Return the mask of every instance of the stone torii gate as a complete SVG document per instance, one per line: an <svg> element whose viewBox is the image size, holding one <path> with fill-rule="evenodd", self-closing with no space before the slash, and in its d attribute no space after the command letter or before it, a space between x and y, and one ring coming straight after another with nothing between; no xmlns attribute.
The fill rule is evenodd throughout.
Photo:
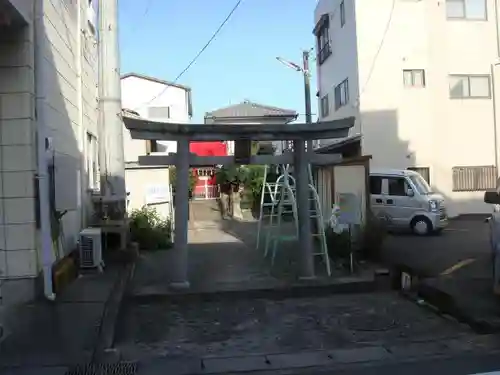
<svg viewBox="0 0 500 375"><path fill-rule="evenodd" d="M314 268L313 247L309 214L308 171L307 167L309 163L319 165L331 164L340 161L339 155L317 154L305 150L305 140L342 138L347 136L350 128L354 126L355 118L351 117L338 120L313 123L281 124L188 124L156 122L133 116L123 115L123 120L133 139L152 140L166 140L177 141L177 153L173 155L152 155L139 157L139 164L149 166L176 165L176 197L174 238L173 259L174 263L171 287L176 289L189 288L188 272L188 226L189 198L188 194L190 166L226 165L235 164L234 156L196 156L189 152L189 141L217 141L236 140L271 141L294 140L294 152L280 155L259 155L251 156L249 164L293 164L296 175L296 186L300 252L301 256L300 279L310 279L315 277Z"/></svg>

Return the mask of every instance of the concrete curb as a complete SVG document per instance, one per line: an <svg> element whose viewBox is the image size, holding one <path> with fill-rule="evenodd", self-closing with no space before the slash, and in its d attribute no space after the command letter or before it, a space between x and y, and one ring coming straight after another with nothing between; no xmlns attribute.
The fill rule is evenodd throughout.
<svg viewBox="0 0 500 375"><path fill-rule="evenodd" d="M427 277L407 266L393 266L392 284L395 288L402 291L405 296L413 300L418 304L420 304L418 300L421 299L425 302L426 306L439 315L448 319L450 317L459 322L467 325L475 332L479 334L488 334L500 332L500 320L497 322L488 321L475 316L472 312L468 311L459 305L455 297L449 293L432 284L431 280L436 280L440 277ZM401 275L403 271L411 276L412 280L412 286L410 290L406 291L401 290ZM417 296L417 298L411 296L412 294Z"/></svg>
<svg viewBox="0 0 500 375"><path fill-rule="evenodd" d="M114 358L116 353L111 350L114 342L115 332L117 320L129 282L133 276L135 268L135 262L129 262L119 271L119 276L115 284L105 305L100 325L98 340L92 358L92 363L102 363L111 361L114 362L118 360L118 358Z"/></svg>
<svg viewBox="0 0 500 375"><path fill-rule="evenodd" d="M454 296L442 290L435 286L424 281L418 285L418 296L423 299L428 303L438 309L440 314L448 314L460 322L468 325L474 331L479 334L488 334L500 332L500 322L491 322L480 318L463 308L458 305Z"/></svg>
<svg viewBox="0 0 500 375"><path fill-rule="evenodd" d="M319 297L333 294L364 293L373 292L380 289L380 285L382 285L377 277L372 277L338 283L328 284L302 284L274 287L274 286L242 290L233 289L201 292L165 293L149 293L128 295L130 301L143 303L154 302L168 301L173 303L177 302L196 301L214 301L244 299L282 299L312 297Z"/></svg>
<svg viewBox="0 0 500 375"><path fill-rule="evenodd" d="M254 354L232 357L172 358L159 358L145 362L139 362L137 375L154 375L168 372L169 375L233 374L238 373L280 374L289 374L320 373L331 374L344 369L356 367L366 367L368 371L379 364L412 363L423 359L454 358L458 353L462 356L474 355L480 352L479 350L462 350L446 352L439 342L421 342L419 343L411 343L402 348L398 346L370 346L332 350L323 350L303 352L267 354Z"/></svg>

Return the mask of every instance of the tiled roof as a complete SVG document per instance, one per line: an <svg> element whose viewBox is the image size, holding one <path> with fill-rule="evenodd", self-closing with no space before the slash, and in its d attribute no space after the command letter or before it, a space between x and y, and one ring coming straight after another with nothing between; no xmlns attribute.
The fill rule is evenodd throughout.
<svg viewBox="0 0 500 375"><path fill-rule="evenodd" d="M297 115L296 111L256 103L249 101L245 101L241 103L206 113L205 118L231 118L254 117L266 117L270 116L285 117L296 117Z"/></svg>

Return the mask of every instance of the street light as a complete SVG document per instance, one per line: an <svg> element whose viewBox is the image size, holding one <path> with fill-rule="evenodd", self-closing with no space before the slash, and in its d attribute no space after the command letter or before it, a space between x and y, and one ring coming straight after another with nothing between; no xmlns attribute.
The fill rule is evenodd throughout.
<svg viewBox="0 0 500 375"><path fill-rule="evenodd" d="M498 147L498 138L497 120L496 95L495 72L495 68L500 65L500 61L496 61L490 65L491 85L492 108L493 114L493 120L494 142L494 150L495 164L497 176L498 179L499 160ZM498 190L498 185L497 188Z"/></svg>
<svg viewBox="0 0 500 375"><path fill-rule="evenodd" d="M303 53L303 63L302 67L295 63L280 57L276 57L277 60L284 65L294 70L303 74L304 80L305 107L306 123L311 124L312 122L311 99L310 81L309 62L309 51L305 50ZM312 152L313 148L313 140L307 140L306 144L306 148L308 152Z"/></svg>

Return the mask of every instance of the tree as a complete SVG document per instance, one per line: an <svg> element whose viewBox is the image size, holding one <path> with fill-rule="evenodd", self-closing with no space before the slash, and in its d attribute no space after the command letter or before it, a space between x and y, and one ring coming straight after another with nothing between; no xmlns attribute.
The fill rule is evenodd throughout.
<svg viewBox="0 0 500 375"><path fill-rule="evenodd" d="M192 169L190 169L189 172L189 196L192 197L197 181L197 176L194 174ZM176 170L175 166L170 166L169 169L169 178L174 194L175 192L176 174Z"/></svg>

